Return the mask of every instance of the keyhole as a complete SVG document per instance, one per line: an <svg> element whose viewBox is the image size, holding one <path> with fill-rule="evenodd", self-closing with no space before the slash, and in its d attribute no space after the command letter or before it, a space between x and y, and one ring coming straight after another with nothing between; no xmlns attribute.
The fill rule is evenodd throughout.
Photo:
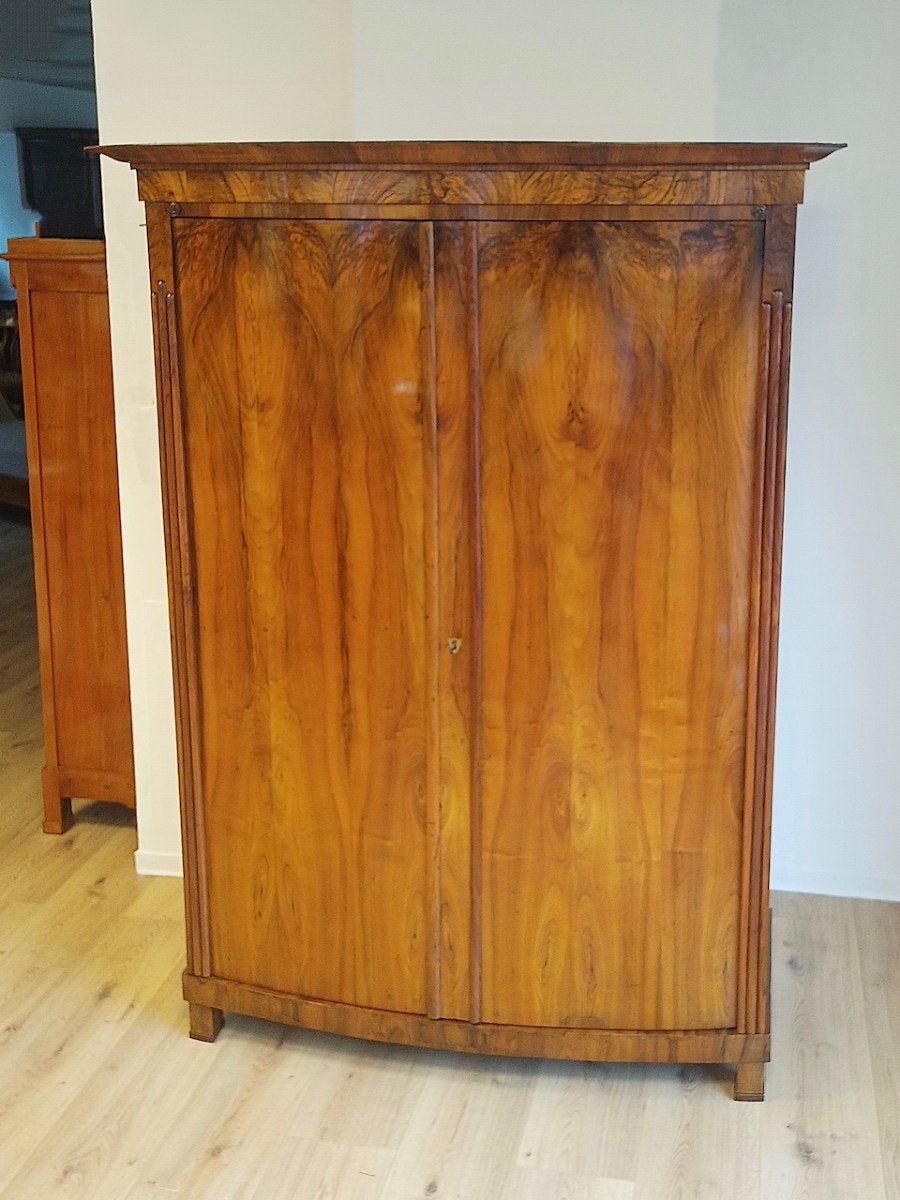
<svg viewBox="0 0 900 1200"><path fill-rule="evenodd" d="M452 655L456 655L459 651L461 647L461 639L457 637L451 637L448 641L448 650Z"/></svg>

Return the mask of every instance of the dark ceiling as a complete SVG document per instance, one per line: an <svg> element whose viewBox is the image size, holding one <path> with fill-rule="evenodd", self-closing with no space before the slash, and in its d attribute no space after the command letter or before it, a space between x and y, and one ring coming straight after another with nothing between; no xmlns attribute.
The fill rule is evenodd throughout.
<svg viewBox="0 0 900 1200"><path fill-rule="evenodd" d="M0 79L10 79L90 90L94 89L94 71L90 0L0 0Z"/></svg>

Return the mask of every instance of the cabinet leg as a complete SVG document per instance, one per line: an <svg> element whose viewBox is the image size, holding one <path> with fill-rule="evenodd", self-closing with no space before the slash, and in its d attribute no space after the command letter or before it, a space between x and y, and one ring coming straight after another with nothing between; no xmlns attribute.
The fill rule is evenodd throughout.
<svg viewBox="0 0 900 1200"><path fill-rule="evenodd" d="M224 1023L223 1011L220 1009L190 1002L189 1006L190 1038L206 1042L214 1042Z"/></svg>
<svg viewBox="0 0 900 1200"><path fill-rule="evenodd" d="M44 814L43 821L43 832L50 834L63 834L71 827L73 820L71 798L60 796L58 778L55 770L45 767L42 772L41 781Z"/></svg>
<svg viewBox="0 0 900 1200"><path fill-rule="evenodd" d="M765 1064L761 1062L738 1063L735 1074L734 1097L735 1101L760 1101L764 1100L765 1076Z"/></svg>

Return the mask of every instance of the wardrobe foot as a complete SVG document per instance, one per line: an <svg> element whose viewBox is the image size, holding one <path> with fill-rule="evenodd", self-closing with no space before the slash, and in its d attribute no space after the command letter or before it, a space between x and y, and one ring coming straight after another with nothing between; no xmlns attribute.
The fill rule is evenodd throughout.
<svg viewBox="0 0 900 1200"><path fill-rule="evenodd" d="M224 1023L223 1010L200 1004L189 1003L190 1037L196 1040L211 1042L215 1041Z"/></svg>
<svg viewBox="0 0 900 1200"><path fill-rule="evenodd" d="M764 1100L765 1076L765 1064L761 1062L740 1063L736 1068L734 1088L734 1100L739 1101L760 1101Z"/></svg>

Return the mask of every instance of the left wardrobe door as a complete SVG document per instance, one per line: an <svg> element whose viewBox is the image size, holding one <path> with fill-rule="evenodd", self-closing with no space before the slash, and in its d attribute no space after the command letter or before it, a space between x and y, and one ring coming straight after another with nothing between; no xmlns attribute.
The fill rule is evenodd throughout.
<svg viewBox="0 0 900 1200"><path fill-rule="evenodd" d="M187 510L192 532L193 578L192 751L202 803L212 975L322 1000L411 1013L426 1012L428 957L429 700L427 510L431 489L429 337L431 272L428 241L413 222L190 218L174 221L178 349Z"/></svg>

